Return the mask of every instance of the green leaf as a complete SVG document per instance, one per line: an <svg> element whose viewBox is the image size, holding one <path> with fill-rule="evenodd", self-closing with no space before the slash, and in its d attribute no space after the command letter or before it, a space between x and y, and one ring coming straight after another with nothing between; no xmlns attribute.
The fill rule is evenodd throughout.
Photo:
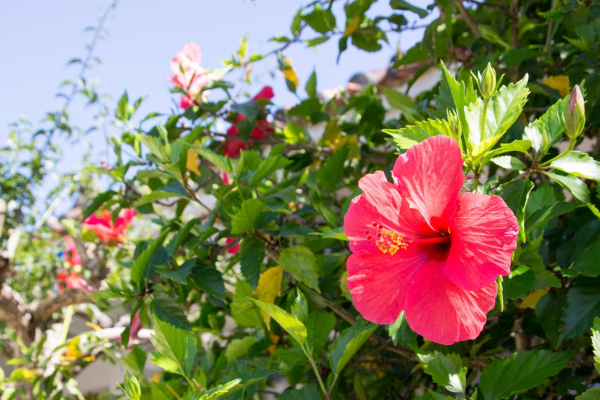
<svg viewBox="0 0 600 400"><path fill-rule="evenodd" d="M483 154L494 146L518 118L527 99L529 92L527 85L527 74L523 79L516 84L510 84L499 89L490 100L486 110L483 99L479 99L465 109L465 114L466 124L463 124L463 129L469 130L468 139L468 145L471 150L471 155L475 158ZM481 126L483 121L485 121L485 125Z"/></svg>
<svg viewBox="0 0 600 400"><path fill-rule="evenodd" d="M465 117L465 108L470 104L476 101L478 97L473 85L473 82L470 78L467 85L463 82L458 82L452 74L448 71L443 63L441 63L442 73L442 78L440 84L440 90L439 95L434 96L436 110L430 114L438 119L442 120L447 119L447 110L455 110L458 114L463 127L465 136L468 138L469 133L468 128L467 121Z"/></svg>
<svg viewBox="0 0 600 400"><path fill-rule="evenodd" d="M558 343L559 333L561 322L561 313L559 312L564 306L566 296L564 292L551 292L540 298L536 306L536 316L538 321L542 326L546 337L552 346L556 347Z"/></svg>
<svg viewBox="0 0 600 400"><path fill-rule="evenodd" d="M315 5L315 9L310 13L303 16L303 18L309 26L315 30L316 32L324 34L336 28L336 20L334 14L328 9L322 9L319 5Z"/></svg>
<svg viewBox="0 0 600 400"><path fill-rule="evenodd" d="M226 348L225 352L225 356L229 364L232 364L233 359L238 358L246 354L252 345L258 342L257 338L253 336L247 336L241 339L234 339L230 341Z"/></svg>
<svg viewBox="0 0 600 400"><path fill-rule="evenodd" d="M238 280L236 283L236 288L233 297L233 301L231 304L231 314L237 324L243 326L260 327L262 318L260 318L260 314L257 308L250 298L252 298L253 290L251 286L246 282L242 280Z"/></svg>
<svg viewBox="0 0 600 400"><path fill-rule="evenodd" d="M319 184L328 189L335 190L339 181L343 174L343 167L348 158L349 149L347 145L343 145L330 157L328 158L317 172L316 177Z"/></svg>
<svg viewBox="0 0 600 400"><path fill-rule="evenodd" d="M594 279L588 278L579 278L574 281L573 286L567 293L566 301L561 320L564 324L564 328L559 335L559 343L588 332L593 325L594 318L600 314L600 281L598 278Z"/></svg>
<svg viewBox="0 0 600 400"><path fill-rule="evenodd" d="M580 179L573 175L567 174L561 171L557 170L547 171L546 174L559 184L567 189L573 196L577 200L583 203L590 203L590 194L588 189L586 185Z"/></svg>
<svg viewBox="0 0 600 400"><path fill-rule="evenodd" d="M525 164L515 157L511 156L499 156L501 157L491 158L491 162L503 168L507 169L518 170L522 170L526 168Z"/></svg>
<svg viewBox="0 0 600 400"><path fill-rule="evenodd" d="M519 266L512 270L510 276L504 279L504 290L507 298L513 300L520 299L524 299L529 292L533 289L536 282L536 274L529 267Z"/></svg>
<svg viewBox="0 0 600 400"><path fill-rule="evenodd" d="M551 206L546 206L538 210L532 214L526 217L525 225L527 228L527 234L551 219L570 212L577 208L576 204L565 202L557 202Z"/></svg>
<svg viewBox="0 0 600 400"><path fill-rule="evenodd" d="M321 400L320 394L315 387L306 383L302 389L295 389L287 390L281 394L275 395L275 400Z"/></svg>
<svg viewBox="0 0 600 400"><path fill-rule="evenodd" d="M193 144L187 144L191 147L197 151L199 155L215 165L215 166L229 174L232 173L232 169L229 163L234 163L235 161L227 158L224 156L217 154L212 151Z"/></svg>
<svg viewBox="0 0 600 400"><path fill-rule="evenodd" d="M344 241L349 241L349 239L346 235L342 226L337 228L332 229L322 232L312 232L311 235L320 236L324 238L328 238L333 239Z"/></svg>
<svg viewBox="0 0 600 400"><path fill-rule="evenodd" d="M319 354L327 342L331 331L335 328L336 320L335 315L322 309L318 309L309 313L305 323L307 330L307 340L312 349L314 353Z"/></svg>
<svg viewBox="0 0 600 400"><path fill-rule="evenodd" d="M405 119L410 123L416 123L414 122L424 119L421 115L416 109L414 101L408 96L391 88L384 86L378 86L385 96L390 106L395 109L400 110Z"/></svg>
<svg viewBox="0 0 600 400"><path fill-rule="evenodd" d="M255 223L261 212L268 210L267 206L259 199L248 199L243 202L241 208L232 219L232 226L231 233L234 234L242 233L254 229Z"/></svg>
<svg viewBox="0 0 600 400"><path fill-rule="evenodd" d="M313 70L305 86L305 90L307 94L310 98L316 98L317 94L317 79L316 72L317 71Z"/></svg>
<svg viewBox="0 0 600 400"><path fill-rule="evenodd" d="M591 330L592 334L592 342L594 357L594 365L596 370L600 373L600 318L596 317L594 319L594 325Z"/></svg>
<svg viewBox="0 0 600 400"><path fill-rule="evenodd" d="M107 201L113 197L116 193L115 191L109 190L96 196L90 205L88 205L82 215L81 220L85 220L96 211Z"/></svg>
<svg viewBox="0 0 600 400"><path fill-rule="evenodd" d="M451 354L445 355L437 351L430 354L417 354L420 363L427 374L431 375L433 380L436 384L444 386L448 391L456 393L465 393L466 385L466 379L467 367L463 367L462 361L459 355L455 354Z"/></svg>
<svg viewBox="0 0 600 400"><path fill-rule="evenodd" d="M200 397L193 398L193 397L189 399L185 398L182 400L216 400L221 397L231 392L241 381L241 379L235 379L231 381L224 384L220 384L215 387L211 389L205 394ZM197 396L196 394L191 396Z"/></svg>
<svg viewBox="0 0 600 400"><path fill-rule="evenodd" d="M133 207L139 207L145 204L152 203L162 199L177 197L180 198L186 198L183 195L176 193L168 191L157 190L142 196L133 203Z"/></svg>
<svg viewBox="0 0 600 400"><path fill-rule="evenodd" d="M533 289L545 289L549 287L560 288L561 286L561 282L559 278L545 267L543 259L535 250L529 247L520 252L518 258L518 262L515 258L514 263L518 265L524 265L530 268L535 273L535 283Z"/></svg>
<svg viewBox="0 0 600 400"><path fill-rule="evenodd" d="M176 328L186 330L191 332L193 330L181 305L177 304L173 298L163 292L160 292L154 295L151 305L152 312L155 318L163 322L165 322Z"/></svg>
<svg viewBox="0 0 600 400"><path fill-rule="evenodd" d="M192 271L190 277L197 288L217 297L224 299L225 297L225 288L223 278L220 272L216 268L215 266L208 264L198 264Z"/></svg>
<svg viewBox="0 0 600 400"><path fill-rule="evenodd" d="M428 15L427 11L421 8L415 6L404 0L390 0L390 5L392 9L399 10L405 10L413 12L417 14L420 18L424 18Z"/></svg>
<svg viewBox="0 0 600 400"><path fill-rule="evenodd" d="M451 129L449 123L443 119L432 120L434 119L428 119L424 121L418 121L413 125L406 126L400 129L384 129L383 132L388 134L392 137L391 141L401 149L405 150L419 143L432 136L441 135L452 137Z"/></svg>
<svg viewBox="0 0 600 400"><path fill-rule="evenodd" d="M242 241L240 246L241 264L241 271L249 284L255 289L260 275L260 270L264 260L265 254L265 242L258 238L247 236Z"/></svg>
<svg viewBox="0 0 600 400"><path fill-rule="evenodd" d="M501 46L506 50L510 50L511 46L502 39L498 34L494 28L488 25L482 24L477 24L480 31L481 35L486 41L497 44Z"/></svg>
<svg viewBox="0 0 600 400"><path fill-rule="evenodd" d="M337 337L333 344L329 355L330 365L333 372L337 375L341 372L344 367L378 327L378 325L369 322L358 316L356 323L342 332L339 337Z"/></svg>
<svg viewBox="0 0 600 400"><path fill-rule="evenodd" d="M166 322L164 322L159 319L155 319L154 332L150 339L157 352L176 363L179 369L178 373L184 375L189 375L191 371L193 361L196 351L196 342L193 336L188 332L177 328Z"/></svg>
<svg viewBox="0 0 600 400"><path fill-rule="evenodd" d="M417 335L409 326L407 322L403 310L393 325L388 325L388 331L394 345L400 344L401 345L409 348L416 352L418 351Z"/></svg>
<svg viewBox="0 0 600 400"><path fill-rule="evenodd" d="M551 163L550 166L572 175L597 181L600 181L600 163L592 158L587 154L576 151L572 151L565 156Z"/></svg>
<svg viewBox="0 0 600 400"><path fill-rule="evenodd" d="M179 284L184 284L186 279L196 265L196 259L190 259L183 262L182 265L177 268L177 270L173 270L164 268L159 268L158 271L161 275L168 279L170 279Z"/></svg>
<svg viewBox="0 0 600 400"><path fill-rule="evenodd" d="M131 268L130 274L131 278L135 283L140 284L145 276L145 273L149 266L152 256L156 250L162 243L168 233L168 229L167 231L163 232L160 237L151 242L149 246L144 250L142 252L136 260Z"/></svg>
<svg viewBox="0 0 600 400"><path fill-rule="evenodd" d="M264 311L282 327L287 332L302 346L303 346L306 341L307 335L307 331L305 325L300 322L296 316L288 313L279 307L273 304L267 303L254 299L251 300Z"/></svg>
<svg viewBox="0 0 600 400"><path fill-rule="evenodd" d="M527 126L524 131L524 138L530 140L532 144L532 147L539 155L544 156L553 144L558 142L562 137L562 133L564 132L564 128L561 117L565 104L568 100L568 97L558 101L552 106L539 118Z"/></svg>
<svg viewBox="0 0 600 400"><path fill-rule="evenodd" d="M279 258L280 264L283 270L290 273L306 285L320 293L318 278L318 268L316 258L311 250L303 246L293 246L282 251Z"/></svg>
<svg viewBox="0 0 600 400"><path fill-rule="evenodd" d="M259 164L258 168L252 177L252 185L256 185L261 182L266 178L279 169L284 168L293 163L292 161L281 155L271 155L265 159Z"/></svg>
<svg viewBox="0 0 600 400"><path fill-rule="evenodd" d="M600 400L600 388L593 388L588 390L579 396L578 396L574 399L578 400Z"/></svg>
<svg viewBox="0 0 600 400"><path fill-rule="evenodd" d="M555 375L563 369L570 360L573 355L569 352L559 352L553 353L547 350L539 350L535 351L522 351L515 353L509 357L495 360L488 366L484 370L481 376L479 386L480 391L486 400L504 399L516 394L524 392L542 384L549 377Z"/></svg>
<svg viewBox="0 0 600 400"><path fill-rule="evenodd" d="M163 162L168 162L170 158L169 157L170 150L168 148L163 139L157 136L149 135L143 135L139 134L136 135L137 139L145 145L150 151L153 155Z"/></svg>
<svg viewBox="0 0 600 400"><path fill-rule="evenodd" d="M525 219L525 210L529 195L534 186L533 182L523 179L521 180L516 180L500 186L497 191L498 195L503 198L509 208L512 210L516 217L519 225L520 238L522 242L526 242Z"/></svg>
<svg viewBox="0 0 600 400"><path fill-rule="evenodd" d="M516 140L510 143L501 143L499 148L497 148L486 153L481 162L480 165L485 165L494 157L510 152L515 152L527 153L527 151L531 146L531 141L527 140Z"/></svg>

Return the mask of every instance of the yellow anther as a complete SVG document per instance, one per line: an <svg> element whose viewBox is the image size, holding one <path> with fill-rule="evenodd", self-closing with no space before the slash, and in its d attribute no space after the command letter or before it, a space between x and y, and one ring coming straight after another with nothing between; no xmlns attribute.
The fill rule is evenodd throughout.
<svg viewBox="0 0 600 400"><path fill-rule="evenodd" d="M381 236L376 242L377 246L382 253L387 254L394 255L397 251L401 249L406 250L409 244L403 241L405 236L394 231L381 230Z"/></svg>

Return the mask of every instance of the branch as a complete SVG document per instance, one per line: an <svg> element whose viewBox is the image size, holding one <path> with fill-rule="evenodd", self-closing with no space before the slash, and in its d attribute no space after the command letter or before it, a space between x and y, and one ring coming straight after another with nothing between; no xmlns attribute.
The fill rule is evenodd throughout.
<svg viewBox="0 0 600 400"><path fill-rule="evenodd" d="M63 309L66 306L84 303L90 301L89 295L82 289L75 289L73 290L67 290L51 295L39 302L37 306L31 312L30 331L36 329L38 324L50 318L52 314Z"/></svg>
<svg viewBox="0 0 600 400"><path fill-rule="evenodd" d="M482 37L480 32L476 23L471 16L464 6L462 2L462 0L455 0L455 2L463 20L468 26L477 38L481 38Z"/></svg>
<svg viewBox="0 0 600 400"><path fill-rule="evenodd" d="M22 302L20 296L7 285L3 283L0 292L0 320L4 322L8 327L14 330L19 338L23 341L25 345L29 345L31 341L28 335L27 328L29 324L30 317L26 310L26 308Z"/></svg>

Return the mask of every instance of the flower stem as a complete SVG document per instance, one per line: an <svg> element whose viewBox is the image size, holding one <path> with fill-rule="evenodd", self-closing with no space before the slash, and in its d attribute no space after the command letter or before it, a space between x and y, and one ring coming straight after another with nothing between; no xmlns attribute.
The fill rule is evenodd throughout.
<svg viewBox="0 0 600 400"><path fill-rule="evenodd" d="M568 149L563 153L539 165L542 167L546 166L570 153L574 148L575 146L575 139L570 139L570 143Z"/></svg>
<svg viewBox="0 0 600 400"><path fill-rule="evenodd" d="M309 360L310 363L316 376L319 383L321 389L325 396L326 400L329 400L329 394L323 382L317 367L312 356L302 344L301 347L303 351Z"/></svg>

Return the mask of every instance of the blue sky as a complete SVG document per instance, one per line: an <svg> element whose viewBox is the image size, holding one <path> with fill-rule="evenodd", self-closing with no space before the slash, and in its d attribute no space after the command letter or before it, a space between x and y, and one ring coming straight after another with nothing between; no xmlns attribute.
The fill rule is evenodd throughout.
<svg viewBox="0 0 600 400"><path fill-rule="evenodd" d="M173 104L169 89L169 62L185 43L197 42L203 51L203 67L209 69L221 68L221 59L227 58L237 49L242 36L248 35L250 53L264 52L279 46L266 40L278 34L289 34L289 26L296 11L307 0L122 0L107 23L108 37L97 46L96 53L103 63L88 72L87 79L99 79L102 91L116 100L126 88L131 97L148 96L139 113L144 115L151 111L168 112ZM46 112L59 109L63 101L55 96L61 81L76 78L79 66L67 66L67 60L85 55L84 47L91 39L91 32L83 32L86 27L95 24L110 2L106 0L66 0L38 1L27 0L5 4L0 15L0 53L4 59L0 66L0 139L5 140L9 123L24 115L34 124L41 120ZM422 37L423 30L390 35L390 45L377 53L368 53L349 47L337 65L337 40L333 39L314 50L302 44L292 46L286 53L293 63L302 88L313 68L317 69L318 89L331 88L344 85L355 72L385 68L399 43L402 49L407 49ZM82 154L93 144L90 160L99 161L105 158L101 151L104 147L101 133L93 133L73 144L63 139L60 143L67 157L56 167L59 172L80 169ZM281 74L270 75L265 72L273 69L276 62L273 58L254 69L254 85L248 88L251 93L265 84L272 85L276 95L274 102L282 106L296 103L295 97L287 91ZM79 101L74 104L71 110L72 120L84 127L88 126L94 111ZM381 0L373 6L370 15L388 15L392 13L387 0ZM338 24L343 24L342 1L334 7L338 16ZM423 6L432 2L428 0L413 0L413 4ZM416 14L406 13L409 19L416 19Z"/></svg>

